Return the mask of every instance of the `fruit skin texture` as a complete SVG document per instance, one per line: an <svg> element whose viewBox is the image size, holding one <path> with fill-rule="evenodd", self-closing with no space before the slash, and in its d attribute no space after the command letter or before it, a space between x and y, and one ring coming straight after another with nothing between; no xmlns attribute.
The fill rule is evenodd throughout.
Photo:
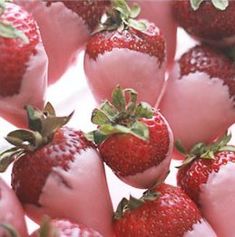
<svg viewBox="0 0 235 237"><path fill-rule="evenodd" d="M132 28L127 29L129 30L124 30L120 32L118 31L106 31L95 34L88 42L86 52L89 56L91 58L95 60L99 54L103 54L107 52L111 51L115 48L125 48L136 51L141 52L153 56L157 57L161 65L166 59L165 50L165 41L158 28L152 24L148 23L146 32L141 32Z"/></svg>
<svg viewBox="0 0 235 237"><path fill-rule="evenodd" d="M215 77L216 78L220 78L224 81L222 82L229 87L229 91L231 96L235 95L235 79L234 81L235 73L235 68L233 62L228 58L221 52L215 48L211 48L205 45L197 45L186 53L179 59L180 69L180 77L193 73L197 71L200 72L204 72L208 74L211 78Z"/></svg>
<svg viewBox="0 0 235 237"><path fill-rule="evenodd" d="M0 69L0 116L16 126L21 127L25 127L27 123L27 119L25 115L25 110L24 108L26 104L31 104L40 108L43 106L46 87L47 85L47 79L48 59L41 41L41 37L38 28L37 24L30 14L26 12L23 8L12 3L6 3L6 9L0 17L0 20L6 20L27 36L30 43L24 42L20 38L14 39L4 38L0 37L0 62L2 66Z"/></svg>
<svg viewBox="0 0 235 237"><path fill-rule="evenodd" d="M130 175L134 175L142 172L152 167L160 164L166 157L168 153L170 144L172 141L169 135L169 128L162 116L159 112L156 112L152 119L143 118L140 120L146 124L149 130L150 136L148 141L145 141L131 134L118 134L112 135L102 142L99 146L99 150L102 158L109 167L115 172L117 176L124 177Z"/></svg>
<svg viewBox="0 0 235 237"><path fill-rule="evenodd" d="M182 189L166 184L162 184L157 187L153 189L160 195L153 201L147 201L140 207L130 211L125 212L121 219L114 221L114 227L115 233L117 237L147 237L151 236L158 237L183 237L186 232L192 229L193 224L199 222L202 216L196 206L182 190Z"/></svg>
<svg viewBox="0 0 235 237"><path fill-rule="evenodd" d="M201 40L211 44L224 47L225 46L231 46L235 44L235 38L234 40L235 32L235 27L233 23L235 20L235 1L229 1L228 7L224 10L219 10L214 7L211 1L203 1L200 6L196 11L193 10L188 0L182 1L175 1L173 9L173 13L180 26L184 28L189 34Z"/></svg>
<svg viewBox="0 0 235 237"><path fill-rule="evenodd" d="M174 1L170 0L166 1L156 1L146 0L144 1L140 0L134 1L136 0L129 1L130 2L137 3L139 4L141 8L141 12L139 18L141 18L146 19L152 22L157 26L158 26L164 36L166 40L167 56L167 66L169 69L172 65L174 60L176 48L176 39L177 25L175 20L172 14L172 6L174 2Z"/></svg>
<svg viewBox="0 0 235 237"><path fill-rule="evenodd" d="M69 163L75 159L81 151L86 149L91 148L91 144L83 137L83 133L80 131L76 131L67 127L59 129L55 134L53 138L52 142L35 151L36 152L29 153L21 157L13 164L12 175L12 187L19 199L23 204L33 204L39 206L38 200L40 196L43 187L46 181L48 176L54 167L60 167L65 170L69 170Z"/></svg>
<svg viewBox="0 0 235 237"><path fill-rule="evenodd" d="M70 221L63 219L56 219L49 222L51 228L55 229L55 230L58 235L58 237L85 237L83 236L90 237L102 237L102 235L98 233L98 232L90 228L86 227L85 226L70 222ZM29 236L31 237L38 237L38 231L40 230L38 230L36 231ZM49 235L45 237L53 237L54 235L50 234Z"/></svg>
<svg viewBox="0 0 235 237"><path fill-rule="evenodd" d="M87 80L90 88L94 97L98 103L102 102L105 99L110 99L110 96L113 89L117 84L124 88L130 87L138 91L140 101L145 101L153 105L160 99L165 77L166 65L166 51L165 40L158 28L152 23L147 23L147 28L146 32L140 32L130 27L128 30L107 32L108 31L101 32L96 34L88 41L85 53L84 67Z"/></svg>
<svg viewBox="0 0 235 237"><path fill-rule="evenodd" d="M45 1L41 0L33 1L16 0L17 4L22 6L33 15L38 23L49 61L48 83L52 84L56 82L74 62L74 60L78 53L82 50L90 36L91 31L93 30L99 19L102 13L109 4L109 1L84 0L52 1Z"/></svg>
<svg viewBox="0 0 235 237"><path fill-rule="evenodd" d="M159 108L170 124L176 140L180 140L183 145L186 149L190 149L195 143L202 142L208 143L225 132L234 122L235 110L234 111L235 73L234 63L218 50L209 47L205 45L197 45L184 54L175 64L169 76L165 93L160 104Z"/></svg>
<svg viewBox="0 0 235 237"><path fill-rule="evenodd" d="M0 207L1 211L0 216L0 223L3 224L8 224L14 227L17 232L23 237L28 237L26 225L24 217L24 212L22 207L14 192L8 186L1 178L0 180ZM2 226L0 229L0 236L8 236L5 231L4 232Z"/></svg>
<svg viewBox="0 0 235 237"><path fill-rule="evenodd" d="M177 174L177 183L188 195L195 203L200 206L199 198L200 192L200 186L203 184L207 183L208 178L211 173L214 172L218 173L218 170L219 172L221 166L225 165L229 162L235 162L235 152L229 151L224 151L216 153L214 159L209 160L207 159L199 159L201 158L196 159L191 163L188 165L184 167L180 168Z"/></svg>
<svg viewBox="0 0 235 237"><path fill-rule="evenodd" d="M0 21L6 21L12 24L12 26L21 31L28 37L30 43L24 43L20 38L13 39L0 37L0 64L3 65L0 70L0 85L1 83L0 92L0 96L7 97L19 93L22 79L27 68L27 64L31 55L37 54L35 47L39 43L40 39L38 28L33 18L24 10L20 7L16 5L11 3L7 3L6 8L4 12L0 17Z"/></svg>

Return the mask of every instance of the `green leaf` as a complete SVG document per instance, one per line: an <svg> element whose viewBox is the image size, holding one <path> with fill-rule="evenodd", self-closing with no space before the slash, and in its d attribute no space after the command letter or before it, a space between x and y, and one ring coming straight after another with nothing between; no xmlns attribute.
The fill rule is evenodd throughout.
<svg viewBox="0 0 235 237"><path fill-rule="evenodd" d="M235 146L233 145L226 145L228 146L224 146L217 151L221 151L219 152L223 151L228 151L235 152Z"/></svg>
<svg viewBox="0 0 235 237"><path fill-rule="evenodd" d="M191 6L194 11L198 9L199 8L201 4L204 0L190 0Z"/></svg>
<svg viewBox="0 0 235 237"><path fill-rule="evenodd" d="M39 237L59 237L59 231L51 224L51 220L50 217L46 216L44 216L40 225L40 227L38 231L39 233Z"/></svg>
<svg viewBox="0 0 235 237"><path fill-rule="evenodd" d="M175 146L178 151L182 154L186 155L187 153L183 145L180 140L176 140L175 142Z"/></svg>
<svg viewBox="0 0 235 237"><path fill-rule="evenodd" d="M131 11L131 10L128 5L126 1L124 0L114 0L112 1L114 9L120 12L122 16L126 19L129 18Z"/></svg>
<svg viewBox="0 0 235 237"><path fill-rule="evenodd" d="M229 0L211 0L215 8L219 10L224 10L228 7L229 3Z"/></svg>
<svg viewBox="0 0 235 237"><path fill-rule="evenodd" d="M27 36L21 31L20 31L13 27L10 23L6 22L0 22L0 36L6 38L13 38L11 39L20 38L22 40L24 44L28 44L29 42L29 40Z"/></svg>
<svg viewBox="0 0 235 237"><path fill-rule="evenodd" d="M103 102L100 107L100 111L101 109L109 118L111 120L116 116L117 116L119 112L110 102L106 100L106 101Z"/></svg>
<svg viewBox="0 0 235 237"><path fill-rule="evenodd" d="M112 96L112 103L116 108L119 111L123 111L125 110L126 102L125 96L123 90L119 87L121 86L117 86L113 91Z"/></svg>
<svg viewBox="0 0 235 237"><path fill-rule="evenodd" d="M28 125L29 129L32 129L30 130L41 132L42 128L42 122L41 122L44 117L44 114L40 111L32 106L28 105L29 106L26 106L27 115L28 119Z"/></svg>
<svg viewBox="0 0 235 237"><path fill-rule="evenodd" d="M84 134L87 140L91 141L97 145L102 143L107 137L106 135L102 133L98 130L94 130L96 131L92 131L88 133L86 133Z"/></svg>
<svg viewBox="0 0 235 237"><path fill-rule="evenodd" d="M91 119L92 123L96 124L97 125L102 125L111 123L111 121L109 117L101 110L96 108L96 109L93 110ZM107 107L106 108L107 110Z"/></svg>
<svg viewBox="0 0 235 237"><path fill-rule="evenodd" d="M138 208L144 204L144 200L140 199L138 199L134 197L131 195L130 195L129 199L128 208L129 210L133 210Z"/></svg>
<svg viewBox="0 0 235 237"><path fill-rule="evenodd" d="M149 139L149 130L147 126L142 122L138 121L137 121L132 125L131 129L131 133L135 136L141 139L146 141L147 140Z"/></svg>
<svg viewBox="0 0 235 237"><path fill-rule="evenodd" d="M127 208L129 201L127 198L123 198L119 203L117 207L116 212L114 214L114 219L117 220L121 219L123 215Z"/></svg>
<svg viewBox="0 0 235 237"><path fill-rule="evenodd" d="M128 88L123 90L125 95L126 95L126 98L128 95L128 101L129 101L127 105L126 106L126 110L129 115L134 115L136 108L137 97L137 93L134 89Z"/></svg>
<svg viewBox="0 0 235 237"><path fill-rule="evenodd" d="M147 27L146 23L144 21L136 20L131 18L126 22L128 22L128 26L133 28L137 30L142 32L146 31Z"/></svg>
<svg viewBox="0 0 235 237"><path fill-rule="evenodd" d="M133 18L137 18L139 15L141 11L141 9L139 5L137 4L133 4L133 5L130 10L130 17Z"/></svg>
<svg viewBox="0 0 235 237"><path fill-rule="evenodd" d="M120 133L131 133L130 129L124 126L120 125L116 124L118 125L104 124L106 125L101 125L99 129L102 134L106 135L110 135Z"/></svg>
<svg viewBox="0 0 235 237"><path fill-rule="evenodd" d="M13 155L17 152L16 151L13 147L13 149L10 149L1 153L0 156L0 172L5 172L6 170L13 161L14 163L14 161L16 157Z"/></svg>
<svg viewBox="0 0 235 237"><path fill-rule="evenodd" d="M50 102L47 102L47 103L44 109L43 108L43 113L47 115L48 116L56 116L56 113L54 108Z"/></svg>
<svg viewBox="0 0 235 237"><path fill-rule="evenodd" d="M42 142L42 136L39 132L35 131L28 130L24 129L19 129L9 133L5 139L11 144L18 148L21 148L30 151L34 151Z"/></svg>
<svg viewBox="0 0 235 237"><path fill-rule="evenodd" d="M153 117L154 113L152 108L148 103L142 102L140 103L139 103L136 109L135 116L138 118L149 118L149 119Z"/></svg>

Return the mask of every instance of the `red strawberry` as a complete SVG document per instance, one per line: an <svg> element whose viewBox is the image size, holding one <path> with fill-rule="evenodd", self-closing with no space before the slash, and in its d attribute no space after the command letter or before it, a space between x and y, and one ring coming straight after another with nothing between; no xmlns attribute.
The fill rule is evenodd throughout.
<svg viewBox="0 0 235 237"><path fill-rule="evenodd" d="M14 193L2 179L0 179L0 210L1 208L0 217L0 236L3 237L9 236L13 236L14 233L18 232L18 235L19 233L21 237L28 237L27 232L23 209ZM6 235L6 232L12 233L12 235Z"/></svg>
<svg viewBox="0 0 235 237"><path fill-rule="evenodd" d="M190 34L201 40L217 46L228 46L235 45L235 27L233 23L235 20L235 2L230 0L220 1L198 1L194 0L192 1L186 0L181 1L175 1L173 11L176 18L180 26L181 26Z"/></svg>
<svg viewBox="0 0 235 237"><path fill-rule="evenodd" d="M124 87L131 87L139 91L140 99L148 102L154 104L160 96L164 81L166 61L166 53L165 40L158 28L152 23L145 21L138 21L133 19L139 15L140 10L138 6L134 5L130 8L124 0L114 0L112 7L102 19L100 26L96 33L90 39L87 44L85 60L84 64L88 82L95 98L99 102L109 97L113 88L118 84Z"/></svg>
<svg viewBox="0 0 235 237"><path fill-rule="evenodd" d="M166 175L168 173L173 143L173 139L170 127L162 115L156 110L154 111L148 104L144 103L136 104L137 94L134 90L129 89L123 90L118 86L113 92L112 104L108 101L106 101L101 105L99 109L94 109L92 117L92 122L98 126L96 130L90 133L91 137L98 146L102 158L111 168L117 176L127 183L135 187L143 188L150 187L158 180L162 180ZM125 100L129 95L130 101Z"/></svg>
<svg viewBox="0 0 235 237"><path fill-rule="evenodd" d="M62 1L52 0L41 0L33 1L17 0L17 2L33 14L39 25L45 47L49 60L49 84L56 82L72 64L77 52L81 50L90 36L90 32L97 26L101 16L106 8L110 4L110 0L66 0Z"/></svg>
<svg viewBox="0 0 235 237"><path fill-rule="evenodd" d="M62 219L56 219L51 221L47 220L44 220L41 225L40 228L30 235L30 237L101 237L103 236L96 231L92 229L79 224L73 223L68 220Z"/></svg>
<svg viewBox="0 0 235 237"><path fill-rule="evenodd" d="M95 228L105 236L110 236L111 232L112 206L106 182L103 165L94 147L85 138L82 132L66 127L60 127L67 122L70 117L55 117L54 109L48 103L44 111L42 112L29 106L27 109L29 117L30 130L25 130L19 129L8 134L7 140L15 146L7 152L3 153L1 160L2 169L3 171L7 163L15 160L12 171L12 186L18 197L24 206L28 215L37 221L41 220L41 215L46 214L54 218L65 218Z"/></svg>
<svg viewBox="0 0 235 237"><path fill-rule="evenodd" d="M183 164L180 168L177 175L177 181L179 186L197 203L206 219L210 222L212 226L215 230L218 236L228 237L233 235L234 231L234 223L232 220L235 213L235 209L233 205L235 192L235 188L231 185L235 179L235 146L231 146L227 145L231 137L226 135L221 139L209 145L202 143L197 143L187 155L184 151L185 160Z"/></svg>
<svg viewBox="0 0 235 237"><path fill-rule="evenodd" d="M195 204L190 199L181 189L167 184L160 184L160 185L145 193L142 198L136 199L132 197L128 200L124 198L119 205L116 213L114 217L114 230L117 237L148 237L152 236L157 237L181 237L190 236L194 237L205 236L215 237L216 235L209 225L203 220L201 215Z"/></svg>
<svg viewBox="0 0 235 237"><path fill-rule="evenodd" d="M12 3L6 2L0 10L0 64L2 65L0 68L0 95L1 99L0 106L0 115L16 125L22 125L22 123L26 123L25 118L23 115L23 107L28 103L41 107L43 103L44 96L47 77L46 78L47 70L47 57L43 48L37 24L30 14L20 7Z"/></svg>
<svg viewBox="0 0 235 237"><path fill-rule="evenodd" d="M229 126L233 124L235 120L235 109L234 105L235 91L235 66L233 62L222 53L217 50L204 45L197 45L186 52L175 64L169 75L168 84L161 103L159 107L162 113L166 118L171 126L176 140L180 140L186 149L190 149L195 143L202 142L208 143L225 132Z"/></svg>

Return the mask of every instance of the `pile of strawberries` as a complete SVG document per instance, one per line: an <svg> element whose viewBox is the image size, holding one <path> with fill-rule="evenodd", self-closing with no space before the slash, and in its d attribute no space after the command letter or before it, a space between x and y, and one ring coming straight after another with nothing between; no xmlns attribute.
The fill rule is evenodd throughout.
<svg viewBox="0 0 235 237"><path fill-rule="evenodd" d="M235 193L235 146L231 145L231 135L228 130L235 120L235 2L227 0L219 1L194 0L149 2L138 0L139 5L130 0L128 5L125 0L78 0L74 1L44 0L31 1L17 0L11 2L0 0L0 116L19 128L8 133L6 139L10 144L8 149L0 152L0 171L4 172L11 165L11 188L0 178L0 236L37 237L190 237L234 237ZM91 121L96 128L89 132L69 127L73 112L67 116L57 116L51 103L45 103L45 93L49 85L58 81L71 65L82 50L84 50L84 69L89 87L98 105L92 112ZM130 186L144 190L141 197L124 197L114 211L106 178L105 167L109 167L120 180ZM199 43L175 60L177 24ZM177 172L177 187L166 183L172 159L182 160ZM29 236L25 219L25 215L41 226Z"/></svg>

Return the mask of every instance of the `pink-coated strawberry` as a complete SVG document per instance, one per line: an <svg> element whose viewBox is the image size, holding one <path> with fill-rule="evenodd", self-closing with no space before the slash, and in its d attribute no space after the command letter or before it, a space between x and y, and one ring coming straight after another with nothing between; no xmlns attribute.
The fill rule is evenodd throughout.
<svg viewBox="0 0 235 237"><path fill-rule="evenodd" d="M197 45L183 54L179 60L175 62L173 69L170 73L166 90L161 103L159 107L162 113L166 118L171 126L176 140L180 140L186 149L190 149L195 143L202 142L208 143L225 132L229 126L233 124L235 120L235 96L235 68L234 63L221 52L214 48L211 48L205 45Z"/></svg>
<svg viewBox="0 0 235 237"><path fill-rule="evenodd" d="M112 169L115 174L125 182L135 187L142 188L148 188L158 181L164 179L169 170L169 167L173 145L173 138L171 130L167 122L158 110L153 110L147 103L136 103L137 97L137 93L131 89L122 89L118 87L113 91L112 102L106 101L97 109L94 109L92 116L92 122L97 125L97 130L93 131L89 133L90 137L98 146L102 158L107 165ZM129 96L130 100L126 100Z"/></svg>
<svg viewBox="0 0 235 237"><path fill-rule="evenodd" d="M234 46L235 44L235 27L233 23L235 20L235 2L230 0L220 1L209 1L201 0L203 1L191 0L193 1L186 0L181 1L175 1L174 4L173 12L180 26L181 26L191 35L199 39L200 40L219 47Z"/></svg>
<svg viewBox="0 0 235 237"><path fill-rule="evenodd" d="M138 3L139 4L141 8L141 12L139 16L140 20L142 18L154 23L161 31L165 38L166 42L166 46L167 50L166 49L167 57L167 67L169 68L173 65L176 49L176 38L177 24L172 13L172 9L174 1L173 0L163 1L154 1L132 0L128 0L128 2Z"/></svg>
<svg viewBox="0 0 235 237"><path fill-rule="evenodd" d="M0 210L1 208L0 217L0 235L1 237L10 236L8 235L12 230L13 232L11 233L17 233L22 237L28 237L23 209L20 203L12 189L5 183L3 179L0 179Z"/></svg>
<svg viewBox="0 0 235 237"><path fill-rule="evenodd" d="M98 24L99 20L107 6L109 6L110 2L109 0L66 0L62 1L56 0L40 0L34 1L16 0L18 4L20 4L33 14L39 25L45 47L49 60L49 76L48 74L49 85L57 81L73 63L74 59L79 51L82 49L89 38L91 33Z"/></svg>
<svg viewBox="0 0 235 237"><path fill-rule="evenodd" d="M198 209L191 199L179 188L166 184L161 184L145 192L143 196L139 199L134 198L131 196L129 201L125 198L121 201L114 216L114 228L116 237L164 237L184 237L188 236L193 237L205 236L216 237L215 233L208 223L203 219Z"/></svg>
<svg viewBox="0 0 235 237"><path fill-rule="evenodd" d="M165 39L158 28L154 24L144 20L140 21L135 20L141 9L136 5L129 7L124 0L116 0L112 2L112 8L102 17L101 22L96 34L91 37L86 46L84 66L89 86L95 98L99 103L103 100L110 97L112 90L118 84L125 88L129 87L133 88L139 92L139 98L153 105L160 99L165 76L166 64L166 52Z"/></svg>
<svg viewBox="0 0 235 237"><path fill-rule="evenodd" d="M232 135L226 135L212 144L197 143L188 153L183 150L183 155L185 159L177 174L177 182L180 187L197 203L206 219L208 220L218 235L219 236L228 237L233 235L234 231L233 227L234 225L233 217L235 213L235 209L233 205L235 201L234 197L235 193L235 189L233 185L235 178L234 171L235 173L235 146L231 145L227 145Z"/></svg>
<svg viewBox="0 0 235 237"><path fill-rule="evenodd" d="M44 218L43 222L41 223L40 228L31 234L30 237L102 237L102 235L96 231L83 225L77 224L65 219L60 219L48 220L48 218Z"/></svg>
<svg viewBox="0 0 235 237"><path fill-rule="evenodd" d="M62 127L68 121L70 117L56 117L53 107L48 103L43 112L28 105L27 110L29 118L29 129L26 130L20 129L9 133L6 138L14 147L2 154L0 162L2 172L9 163L14 161L12 171L12 187L25 209L27 214L38 223L45 213L52 218L65 218L85 225L98 230L104 236L110 236L112 232L111 226L112 216L112 206L106 181L103 164L96 150L91 143L87 141L82 132L73 129L66 126Z"/></svg>
<svg viewBox="0 0 235 237"><path fill-rule="evenodd" d="M30 14L20 7L15 4L3 1L3 5L0 8L0 64L2 65L0 68L0 116L17 126L25 126L27 122L24 111L24 106L29 103L38 107L42 107L44 103L44 98L47 80L47 57L42 44L40 35L37 24Z"/></svg>

